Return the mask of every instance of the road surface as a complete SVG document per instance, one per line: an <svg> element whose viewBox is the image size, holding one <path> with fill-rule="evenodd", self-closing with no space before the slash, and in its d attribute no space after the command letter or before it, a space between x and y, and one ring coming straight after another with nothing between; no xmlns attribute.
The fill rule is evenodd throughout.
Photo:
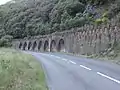
<svg viewBox="0 0 120 90"><path fill-rule="evenodd" d="M35 57L41 62L46 75L46 78L48 86L50 90L120 90L120 66L110 63L106 62L91 60L87 59L83 57L77 57L63 54L55 53L45 53L27 52L33 55Z"/></svg>

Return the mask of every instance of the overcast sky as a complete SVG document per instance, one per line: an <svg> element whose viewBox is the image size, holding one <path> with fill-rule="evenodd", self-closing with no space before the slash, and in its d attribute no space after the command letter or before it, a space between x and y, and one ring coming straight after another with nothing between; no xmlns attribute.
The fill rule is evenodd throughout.
<svg viewBox="0 0 120 90"><path fill-rule="evenodd" d="M12 1L10 0L0 0L0 5L3 4L4 4L9 1Z"/></svg>

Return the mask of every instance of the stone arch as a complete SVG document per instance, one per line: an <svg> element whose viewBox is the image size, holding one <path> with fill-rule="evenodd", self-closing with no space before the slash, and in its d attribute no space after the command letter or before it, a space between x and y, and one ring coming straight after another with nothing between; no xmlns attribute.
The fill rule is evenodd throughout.
<svg viewBox="0 0 120 90"><path fill-rule="evenodd" d="M30 50L30 47L31 49L32 44L30 41L28 44L28 50Z"/></svg>
<svg viewBox="0 0 120 90"><path fill-rule="evenodd" d="M37 42L35 40L33 43L32 50L36 50L35 49L37 45Z"/></svg>
<svg viewBox="0 0 120 90"><path fill-rule="evenodd" d="M65 44L63 39L60 39L58 45L58 51L60 52L65 50Z"/></svg>
<svg viewBox="0 0 120 90"><path fill-rule="evenodd" d="M28 42L24 42L23 49L24 51L26 49L27 43Z"/></svg>
<svg viewBox="0 0 120 90"><path fill-rule="evenodd" d="M49 47L49 42L46 40L44 44L44 51L48 51Z"/></svg>
<svg viewBox="0 0 120 90"><path fill-rule="evenodd" d="M55 40L52 40L50 46L50 50L51 52L55 52L56 50L56 44Z"/></svg>
<svg viewBox="0 0 120 90"><path fill-rule="evenodd" d="M20 42L19 45L19 49L23 48L22 47L22 42Z"/></svg>
<svg viewBox="0 0 120 90"><path fill-rule="evenodd" d="M39 41L38 46L38 50L40 50L42 46L42 41Z"/></svg>

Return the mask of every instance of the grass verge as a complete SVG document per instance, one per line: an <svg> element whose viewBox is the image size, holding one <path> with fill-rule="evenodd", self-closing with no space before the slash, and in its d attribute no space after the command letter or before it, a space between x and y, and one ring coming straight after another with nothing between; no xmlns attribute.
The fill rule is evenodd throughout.
<svg viewBox="0 0 120 90"><path fill-rule="evenodd" d="M0 48L0 90L47 90L47 87L45 81L45 76L43 71L40 65L34 57L30 55L22 53L22 52L17 51L13 49L10 49Z"/></svg>

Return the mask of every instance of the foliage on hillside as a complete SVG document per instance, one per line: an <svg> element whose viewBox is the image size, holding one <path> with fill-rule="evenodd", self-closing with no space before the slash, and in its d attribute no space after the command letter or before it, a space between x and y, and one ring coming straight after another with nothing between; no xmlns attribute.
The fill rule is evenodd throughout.
<svg viewBox="0 0 120 90"><path fill-rule="evenodd" d="M11 47L12 45L12 41L13 37L9 35L7 35L3 36L0 40L0 47Z"/></svg>
<svg viewBox="0 0 120 90"><path fill-rule="evenodd" d="M116 1L110 0L13 0L16 2L10 2L5 5L2 5L0 8L0 25L1 23L0 30L0 37L1 37L7 34L7 35L11 35L15 38L22 38L37 35L42 35L52 33L56 31L62 31L76 27L80 27L84 25L84 24L97 23L101 23L106 22L109 18L110 17L114 15L112 14L116 14L120 11L119 2L114 8L114 4L120 0L114 0ZM113 5L108 11L107 9L107 15L105 16L103 16L106 12L102 12L102 13L97 12L97 8L101 7L112 1Z"/></svg>

